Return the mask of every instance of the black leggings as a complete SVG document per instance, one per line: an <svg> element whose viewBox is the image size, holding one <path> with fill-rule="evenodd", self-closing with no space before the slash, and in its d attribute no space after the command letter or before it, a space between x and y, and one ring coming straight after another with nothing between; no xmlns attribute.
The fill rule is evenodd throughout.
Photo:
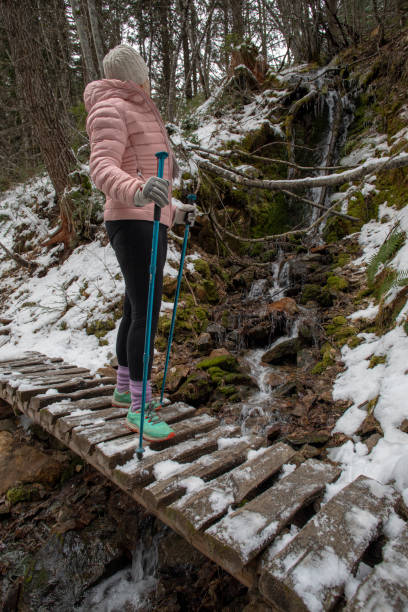
<svg viewBox="0 0 408 612"><path fill-rule="evenodd" d="M110 242L114 250L125 281L125 295L122 318L117 336L116 351L119 365L129 367L130 379L138 381L143 380L143 358L148 294L149 280L149 270L151 253L153 222L136 220L117 220L115 221L106 221L106 227ZM156 333L161 304L163 280L163 273L167 252L167 226L160 224L158 246L151 338L151 348L148 377L150 380L153 357L154 338Z"/></svg>

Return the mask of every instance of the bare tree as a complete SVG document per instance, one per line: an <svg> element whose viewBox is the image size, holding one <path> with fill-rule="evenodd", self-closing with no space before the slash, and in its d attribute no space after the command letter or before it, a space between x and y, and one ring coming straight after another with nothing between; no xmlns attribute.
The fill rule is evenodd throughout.
<svg viewBox="0 0 408 612"><path fill-rule="evenodd" d="M89 82L98 78L98 71L95 66L90 42L88 37L88 33L85 20L78 0L70 0L72 11L76 26L81 47L83 63L84 63L84 78L85 82Z"/></svg>
<svg viewBox="0 0 408 612"><path fill-rule="evenodd" d="M18 91L23 103L24 112L31 126L49 175L54 186L60 207L61 229L58 237L53 241L62 241L67 247L70 243L73 235L72 212L69 201L64 194L68 179L68 174L75 164L75 158L70 146L68 117L63 106L58 103L52 83L47 79L47 72L44 68L44 60L43 49L45 45L41 24L41 10L45 8L46 0L38 0L35 12L30 0L22 0L16 4L11 0L1 0L0 6L2 19L7 33L11 55L17 77Z"/></svg>

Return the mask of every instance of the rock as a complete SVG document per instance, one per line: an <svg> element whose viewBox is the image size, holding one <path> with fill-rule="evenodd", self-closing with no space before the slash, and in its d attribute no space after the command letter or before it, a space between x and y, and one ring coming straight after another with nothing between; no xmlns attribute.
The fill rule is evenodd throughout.
<svg viewBox="0 0 408 612"><path fill-rule="evenodd" d="M11 418L2 418L4 419L0 419L0 431L6 431L10 433L14 432L16 430L17 426L15 420Z"/></svg>
<svg viewBox="0 0 408 612"><path fill-rule="evenodd" d="M97 374L99 374L102 376L107 377L111 377L116 378L117 374L117 370L112 366L106 366L102 367L97 370Z"/></svg>
<svg viewBox="0 0 408 612"><path fill-rule="evenodd" d="M163 281L163 294L167 297L173 297L175 293L177 284L177 277L164 276Z"/></svg>
<svg viewBox="0 0 408 612"><path fill-rule="evenodd" d="M382 437L379 433L375 433L371 435L364 441L368 449L369 454Z"/></svg>
<svg viewBox="0 0 408 612"><path fill-rule="evenodd" d="M308 444L305 444L299 451L305 459L310 459L320 455L320 450L315 447Z"/></svg>
<svg viewBox="0 0 408 612"><path fill-rule="evenodd" d="M267 428L265 432L265 435L269 442L276 440L279 436L281 432L281 425L277 423L275 423Z"/></svg>
<svg viewBox="0 0 408 612"><path fill-rule="evenodd" d="M226 331L224 327L221 325L217 323L210 323L207 327L207 331L210 335L213 341L217 343L221 343Z"/></svg>
<svg viewBox="0 0 408 612"><path fill-rule="evenodd" d="M276 395L280 397L289 397L295 395L297 392L297 386L296 381L291 381L279 386L275 391L275 395Z"/></svg>
<svg viewBox="0 0 408 612"><path fill-rule="evenodd" d="M201 334L200 335L197 342L197 348L199 352L203 353L207 353L210 349L212 345L212 341L211 336L208 332L205 332Z"/></svg>
<svg viewBox="0 0 408 612"><path fill-rule="evenodd" d="M326 443L330 438L330 433L324 429L319 431L307 432L295 432L290 434L286 436L287 441L297 446L298 445L310 444L311 445L322 445Z"/></svg>
<svg viewBox="0 0 408 612"><path fill-rule="evenodd" d="M64 468L64 464L55 460L52 456L44 453L33 446L23 445L18 445L11 434L5 430L0 433L0 495L3 495L9 489L20 483L39 483L47 485L53 485L58 481Z"/></svg>
<svg viewBox="0 0 408 612"><path fill-rule="evenodd" d="M166 381L166 390L170 393L174 393L187 378L190 368L186 365L180 365L169 368Z"/></svg>
<svg viewBox="0 0 408 612"><path fill-rule="evenodd" d="M214 388L214 384L208 374L199 370L190 375L187 379L175 393L172 398L176 401L183 401L194 406L198 406L208 400Z"/></svg>
<svg viewBox="0 0 408 612"><path fill-rule="evenodd" d="M0 399L0 419L8 418L14 414L11 405L4 401L5 400Z"/></svg>
<svg viewBox="0 0 408 612"><path fill-rule="evenodd" d="M287 374L280 372L274 371L269 374L266 381L268 385L272 388L274 388L284 384L289 381L288 380L289 376Z"/></svg>
<svg viewBox="0 0 408 612"><path fill-rule="evenodd" d="M362 436L367 436L376 433L383 435L382 429L376 418L370 413L364 420L356 432L357 435Z"/></svg>
<svg viewBox="0 0 408 612"><path fill-rule="evenodd" d="M233 372L238 370L239 366L237 359L230 353L225 349L218 349L211 352L209 357L201 361L196 365L197 369L202 370L207 370L211 368L216 367L220 368L225 371Z"/></svg>
<svg viewBox="0 0 408 612"><path fill-rule="evenodd" d="M408 433L408 419L404 419L401 424L400 423L399 429L405 433Z"/></svg>
<svg viewBox="0 0 408 612"><path fill-rule="evenodd" d="M274 302L269 304L267 308L269 313L278 312L282 312L289 316L293 316L298 313L298 309L295 299L288 297L286 297Z"/></svg>
<svg viewBox="0 0 408 612"><path fill-rule="evenodd" d="M118 536L113 525L103 519L99 519L80 532L68 531L62 535L52 534L41 549L31 559L27 559L27 566L19 606L20 610L72 610L83 594L84 590L102 578L109 568L120 567L124 565L123 552L118 542Z"/></svg>
<svg viewBox="0 0 408 612"><path fill-rule="evenodd" d="M262 357L262 362L267 363L279 364L288 361L295 361L298 350L300 350L300 343L299 338L295 337L281 341L277 344L267 351Z"/></svg>
<svg viewBox="0 0 408 612"><path fill-rule="evenodd" d="M302 369L307 370L314 366L315 362L314 354L312 349L304 348L305 349L300 349L297 353L296 359L296 363L297 367Z"/></svg>
<svg viewBox="0 0 408 612"><path fill-rule="evenodd" d="M159 540L158 551L158 555L160 566L160 572L165 572L171 574L174 572L181 572L189 566L202 563L204 559L202 554L187 542L185 539L174 532L170 532Z"/></svg>

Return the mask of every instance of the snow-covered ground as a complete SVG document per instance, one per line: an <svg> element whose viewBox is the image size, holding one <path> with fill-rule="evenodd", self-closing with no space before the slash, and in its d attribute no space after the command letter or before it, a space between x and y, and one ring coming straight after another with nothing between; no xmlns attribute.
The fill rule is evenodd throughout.
<svg viewBox="0 0 408 612"><path fill-rule="evenodd" d="M0 251L0 281L3 294L9 293L7 300L1 307L1 316L12 319L9 336L0 336L0 358L15 356L30 350L40 351L51 357L62 357L65 361L94 370L109 362L113 354L119 320L115 320L115 328L107 332L101 344L95 335L87 333L86 328L95 323L112 319L114 309L119 307L124 291L124 284L115 255L109 244L104 245L103 232L101 228L101 238L91 243L80 246L61 264L56 263L60 246L50 250L43 248L35 260L41 267L30 277L24 269L16 270L16 263ZM41 177L5 193L0 201L0 241L13 251L13 240L24 231L35 236L30 240L37 245L45 239L49 230L48 222L39 216L39 206L46 212L52 206L54 193L48 177ZM179 251L170 239L165 270L165 276L177 276L179 257ZM192 269L193 261L198 255L189 251L186 267ZM163 303L163 308L171 311L172 303Z"/></svg>

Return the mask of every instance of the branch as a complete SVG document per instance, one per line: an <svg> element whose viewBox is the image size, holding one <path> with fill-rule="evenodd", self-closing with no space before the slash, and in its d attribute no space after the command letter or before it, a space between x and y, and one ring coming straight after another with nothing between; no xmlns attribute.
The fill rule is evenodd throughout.
<svg viewBox="0 0 408 612"><path fill-rule="evenodd" d="M357 180L369 174L375 173L386 170L404 167L408 166L408 153L404 153L393 157L388 157L380 159L367 161L359 167L348 170L338 174L330 174L325 176L309 177L298 179L265 180L245 178L229 170L223 169L209 161L199 157L194 160L199 167L218 175L234 183L262 189L268 189L273 191L285 189L289 189L293 190L323 186L334 186Z"/></svg>
<svg viewBox="0 0 408 612"><path fill-rule="evenodd" d="M326 211L328 210L326 206L316 203L309 199L294 193L288 190L280 190L291 197L296 198L316 208ZM361 220L357 218L350 215L338 212L339 211L332 210L329 215L337 216L353 222L357 222Z"/></svg>
<svg viewBox="0 0 408 612"><path fill-rule="evenodd" d="M357 166L301 166L295 163L289 161L276 158L271 158L255 155L252 153L239 149L234 149L227 152L217 151L212 150L201 147L198 145L188 144L188 149L194 150L211 155L221 157L226 157L228 158L241 155L246 156L258 161L263 161L273 163L278 163L286 165L302 171L311 170L320 170L325 171L330 170L351 169Z"/></svg>
<svg viewBox="0 0 408 612"><path fill-rule="evenodd" d="M9 257L15 261L19 266L24 267L30 269L35 268L37 264L33 262L31 262L25 259L18 254L16 253L12 253L1 241L0 243L0 247L4 250L8 257Z"/></svg>

